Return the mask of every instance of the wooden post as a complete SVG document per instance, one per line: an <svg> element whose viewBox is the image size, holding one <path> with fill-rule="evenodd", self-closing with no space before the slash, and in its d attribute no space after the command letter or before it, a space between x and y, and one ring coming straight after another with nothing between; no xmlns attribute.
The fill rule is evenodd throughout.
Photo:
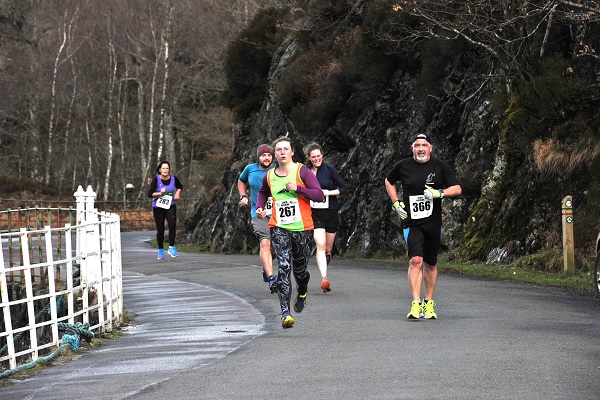
<svg viewBox="0 0 600 400"><path fill-rule="evenodd" d="M572 196L566 196L562 201L562 216L563 238L563 250L564 268L564 272L569 275L574 275L575 271L574 250L573 221L572 200Z"/></svg>

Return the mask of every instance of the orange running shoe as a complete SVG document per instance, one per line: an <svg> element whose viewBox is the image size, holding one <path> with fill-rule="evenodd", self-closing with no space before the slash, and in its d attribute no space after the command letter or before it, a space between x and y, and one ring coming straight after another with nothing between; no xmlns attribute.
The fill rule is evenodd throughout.
<svg viewBox="0 0 600 400"><path fill-rule="evenodd" d="M323 279L321 285L322 286L320 286L324 293L330 292L331 290L330 285L331 287L330 282L327 277L323 277Z"/></svg>

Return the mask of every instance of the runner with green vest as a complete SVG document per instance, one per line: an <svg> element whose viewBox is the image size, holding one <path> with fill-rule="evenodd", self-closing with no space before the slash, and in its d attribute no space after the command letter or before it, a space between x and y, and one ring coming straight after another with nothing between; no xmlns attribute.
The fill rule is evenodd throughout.
<svg viewBox="0 0 600 400"><path fill-rule="evenodd" d="M323 192L314 174L305 166L292 160L294 153L291 141L288 137L280 137L273 142L272 146L275 150L277 166L266 174L258 194L256 205L256 215L260 218L265 218L267 213L264 208L269 197L273 198L272 212L269 222L271 241L271 246L277 257L279 266L277 280L277 287L281 310L281 322L284 329L293 327L295 320L290 313L291 287L291 273L293 273L297 286L297 293L294 303L294 310L299 313L305 308L308 284L310 277L307 267L310 255L313 225L310 201L324 201Z"/></svg>

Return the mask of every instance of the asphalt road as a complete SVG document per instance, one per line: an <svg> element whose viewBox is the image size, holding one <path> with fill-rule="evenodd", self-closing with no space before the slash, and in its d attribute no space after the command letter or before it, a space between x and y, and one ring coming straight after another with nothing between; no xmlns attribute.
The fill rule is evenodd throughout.
<svg viewBox="0 0 600 400"><path fill-rule="evenodd" d="M137 318L127 334L74 357L0 389L0 399L266 399L271 398L428 399L600 399L600 302L594 298L583 297L558 289L503 282L486 281L440 273L436 295L438 320L405 320L410 304L405 264L393 269L386 263L334 258L329 270L333 292L324 295L319 288L320 280L314 259L308 268L314 279L310 282L307 308L300 314L293 313L297 325L284 331L280 325L278 300L261 280L258 256L181 254L177 259L155 260L155 251L144 242L151 237L149 233L124 233L123 248L125 308Z"/></svg>

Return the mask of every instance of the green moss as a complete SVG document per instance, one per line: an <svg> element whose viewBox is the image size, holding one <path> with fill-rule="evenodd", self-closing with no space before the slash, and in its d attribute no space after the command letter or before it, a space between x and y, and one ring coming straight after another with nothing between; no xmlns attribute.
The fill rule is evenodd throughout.
<svg viewBox="0 0 600 400"><path fill-rule="evenodd" d="M480 260L485 259L493 247L491 234L493 225L496 220L496 213L490 212L488 205L484 200L480 200L476 206L464 228L464 239L457 252L462 259L473 259Z"/></svg>
<svg viewBox="0 0 600 400"><path fill-rule="evenodd" d="M511 160L515 158L521 158L525 149L529 149L529 145L532 139L529 139L528 126L531 116L529 111L519 105L519 98L515 95L504 114L504 119L502 123L500 142L501 147L504 152L508 166L512 165Z"/></svg>
<svg viewBox="0 0 600 400"><path fill-rule="evenodd" d="M503 136L504 140L503 144L507 145L510 143L506 141L514 130L519 130L526 126L528 121L530 117L530 113L526 110L518 106L517 102L513 102L506 111L505 118L505 123L503 131Z"/></svg>
<svg viewBox="0 0 600 400"><path fill-rule="evenodd" d="M217 228L212 236L212 239L210 247L209 252L220 252L219 245L223 231L221 227Z"/></svg>

